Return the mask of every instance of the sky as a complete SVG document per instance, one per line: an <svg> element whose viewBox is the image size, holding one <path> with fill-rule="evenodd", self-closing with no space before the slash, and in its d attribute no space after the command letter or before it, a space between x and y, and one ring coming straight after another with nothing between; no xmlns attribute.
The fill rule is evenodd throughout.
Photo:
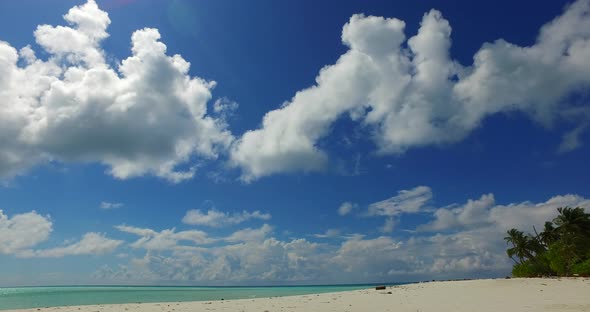
<svg viewBox="0 0 590 312"><path fill-rule="evenodd" d="M590 1L421 1L413 4L406 1L245 1L125 0L44 2L24 0L0 2L0 277L0 286L98 284L224 285L265 285L397 282L455 278L503 277L510 274L511 264L505 253L504 233L512 227L531 232L555 216L557 207L578 206L590 209L590 167L587 163L590 152Z"/></svg>

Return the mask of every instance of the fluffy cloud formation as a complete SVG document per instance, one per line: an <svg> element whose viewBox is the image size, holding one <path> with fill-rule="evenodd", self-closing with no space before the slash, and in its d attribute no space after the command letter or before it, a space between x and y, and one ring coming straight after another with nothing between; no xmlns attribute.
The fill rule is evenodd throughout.
<svg viewBox="0 0 590 312"><path fill-rule="evenodd" d="M271 215L267 213L262 213L257 210L253 212L243 211L240 213L235 213L231 214L214 209L210 209L206 212L202 212L200 209L188 210L182 220L183 223L191 225L202 225L216 227L238 224L252 219L265 220L271 220Z"/></svg>
<svg viewBox="0 0 590 312"><path fill-rule="evenodd" d="M52 223L49 217L42 216L34 211L27 213L17 214L10 218L0 210L0 254L18 254L35 246L47 240L52 230Z"/></svg>
<svg viewBox="0 0 590 312"><path fill-rule="evenodd" d="M389 237L383 236L372 239L366 239L361 235L350 238L342 243L330 261L336 264L346 272L351 273L360 272L365 275L376 275L373 270L368 268L375 268L392 267L399 264L399 259L396 259L396 250L403 246L403 243L395 240Z"/></svg>
<svg viewBox="0 0 590 312"><path fill-rule="evenodd" d="M385 221L382 232L391 233L398 217L403 214L430 213L433 220L417 226L417 231L402 239L395 236L368 236L360 234L344 234L333 228L322 234L311 235L320 242L301 238L278 239L274 234L273 226L265 224L257 228L240 228L224 236L212 237L205 232L197 230L177 231L173 228L160 231L147 228L120 225L115 229L140 237L126 245L123 240L111 239L100 233L86 233L79 241L56 247L41 249L35 247L47 239L52 229L51 220L34 212L9 217L0 212L0 253L28 258L42 258L78 255L105 255L121 248L131 248L120 261L130 261L115 268L103 267L95 278L146 282L171 281L201 282L208 284L270 283L339 282L393 280L412 280L428 278L446 278L476 276L498 276L507 273L511 264L504 255L505 245L501 238L508 228L532 229L555 216L557 206L580 206L590 209L590 200L576 195L556 196L542 203L525 202L502 205L496 203L493 194L484 194L480 198L437 209L422 210L418 208L398 210L391 214L381 214ZM398 196L411 200L417 194L432 193L421 187L408 191L400 191Z"/></svg>
<svg viewBox="0 0 590 312"><path fill-rule="evenodd" d="M567 8L563 14L541 28L535 44L523 47L501 40L485 44L474 56L473 64L464 67L450 56L451 26L438 11L432 10L424 15L417 34L407 39L403 20L354 14L344 26L341 39L348 49L333 65L326 66L319 72L314 86L300 91L278 109L269 112L264 116L261 128L245 132L236 142L228 129L227 121L239 105L225 98L219 98L208 113L207 108L215 82L189 76L190 63L178 55L168 56L157 29L147 28L135 31L131 38L131 55L115 66L107 62L100 43L108 36L109 16L90 0L86 4L74 7L64 16L67 26L40 25L34 33L36 43L50 56L45 60L37 58L30 45L18 50L5 41L0 44L0 178L12 177L45 162L97 162L105 165L112 176L122 179L145 175L153 175L177 182L193 177L196 171L196 159L215 159L228 152L230 164L242 170L242 180L249 181L275 173L323 170L330 158L319 142L330 134L334 122L341 118L350 118L371 132L380 154L397 154L414 147L459 142L491 114L520 111L547 127L558 121L566 121L574 129L564 134L559 152L568 152L582 145L581 139L590 119L589 109L570 104L566 99L570 94L589 88L590 66L586 60L590 55L590 0L579 0Z"/></svg>
<svg viewBox="0 0 590 312"><path fill-rule="evenodd" d="M127 244L123 240L111 239L100 233L85 233L79 241L60 246L41 249L35 247L47 240L52 230L50 219L33 212L8 217L0 211L0 253L29 258L51 258L78 255L106 255L118 249L125 253L118 268L102 267L95 278L145 282L172 281L200 282L207 284L251 284L319 282L371 282L389 280L417 280L421 279L496 276L507 274L511 264L505 253L506 246L502 238L507 229L515 227L526 231L541 226L556 215L556 208L565 206L590 208L590 200L577 195L560 195L538 203L528 202L497 204L493 194L484 194L479 198L441 208L424 210L416 209L395 210L392 217L389 213L380 215L385 221L385 226L380 229L383 233L393 233L395 223L400 215L418 213L429 214L431 220L416 226L415 230L402 236L398 230L391 235L372 236L361 234L345 234L333 228L323 234L309 235L318 240L299 238L280 239L275 235L273 226L265 224L257 228L238 228L226 235L211 237L205 232L197 230L177 231L173 228L160 231L124 225L115 226L117 230L140 237ZM417 190L425 186L408 191L400 191L398 196L412 199Z"/></svg>
<svg viewBox="0 0 590 312"><path fill-rule="evenodd" d="M240 242L244 242L261 241L271 233L273 228L269 224L265 224L258 228L247 228L240 230L236 231L226 238L224 240L231 243Z"/></svg>
<svg viewBox="0 0 590 312"><path fill-rule="evenodd" d="M65 246L43 249L34 249L40 244L47 241L53 229L53 224L49 217L42 216L34 211L15 215L11 219L0 210L0 254L5 254L25 258L38 257L49 258L47 257L55 258L73 255L103 255L111 252L123 243L123 241L110 239L103 234L90 232L83 235L80 241Z"/></svg>
<svg viewBox="0 0 590 312"><path fill-rule="evenodd" d="M319 245L302 239L295 239L291 241L281 241L271 237L272 226L265 224L259 228L249 228L238 230L225 237L206 239L208 243L216 243L205 247L201 246L204 240L187 238L198 236L198 231L186 231L175 233L173 229L160 232L152 230L118 225L119 230L142 236L139 240L131 244L133 248L146 250L145 256L131 259L129 266L123 265L124 269L101 268L96 275L102 278L159 281L205 281L209 283L231 283L253 281L294 280L305 280L310 278L309 270L316 271L320 269L310 262L310 258L315 259Z"/></svg>
<svg viewBox="0 0 590 312"><path fill-rule="evenodd" d="M145 255L131 259L129 265L122 265L118 268L103 267L94 275L103 279L157 281L201 281L212 284L265 283L272 281L288 281L296 283L310 280L318 276L326 264L321 262L324 258L326 246L301 239L284 241L271 237L272 229L270 225L265 224L259 228L247 228L238 230L224 237L219 237L209 240L216 243L205 247L198 242L180 239L175 235L192 231L174 233L174 229L157 232L153 230L122 226L116 227L120 230L142 236L137 242L130 244L133 248L145 250ZM150 244L159 235L174 236L165 244Z"/></svg>
<svg viewBox="0 0 590 312"><path fill-rule="evenodd" d="M50 161L69 162L97 162L106 165L110 174L120 179L151 174L176 182L191 178L196 171L190 160L196 157L213 159L230 144L232 138L223 120L207 116L207 104L216 83L188 75L190 64L179 55L168 56L157 29L146 28L134 32L131 38L131 55L113 68L105 61L104 52L100 47L101 41L108 36L107 30L110 20L107 13L100 10L93 0L89 0L86 4L72 8L64 17L69 26L40 25L35 32L36 43L51 56L46 60L38 59L29 45L18 51L8 43L0 41L0 163L0 177L9 177L20 173L38 164Z"/></svg>
<svg viewBox="0 0 590 312"><path fill-rule="evenodd" d="M588 122L588 112L573 114L581 108L570 105L566 100L567 96L579 90L587 89L590 83L590 63L586 61L590 56L590 0L579 0L567 8L563 14L542 27L534 45L526 47L517 46L500 39L492 43L486 43L474 56L474 63L470 66L464 66L453 60L449 53L451 42L451 27L439 11L433 10L424 15L417 34L407 40L404 31L405 23L398 19L359 15L353 15L342 30L342 41L349 49L335 64L324 67L316 78L316 85L300 91L289 101L265 115L260 129L248 131L232 146L231 162L242 169L242 179L248 181L279 172L322 170L328 157L318 142L330 134L331 126L336 120L347 116L373 131L373 137L380 153L400 153L412 147L458 142L480 125L483 119L493 114L520 110L541 124L549 126L557 120L565 120L576 126ZM579 133L585 128L566 137L562 150L566 151L577 147Z"/></svg>
<svg viewBox="0 0 590 312"><path fill-rule="evenodd" d="M202 247L191 245L179 245L166 250L146 249L144 256L132 258L129 263L123 266L124 270L108 268L99 270L103 279L157 282L163 281L196 282L214 285L259 284L279 283L288 284L328 282L333 283L368 282L391 280L411 280L473 276L477 274L485 276L497 276L509 271L510 264L503 251L504 245L501 234L496 233L498 240L489 240L490 233L473 231L452 234L412 237L406 240L399 240L386 236L371 238L360 235L350 235L338 244L328 241L321 243L299 238L280 240L268 234L240 242L224 239L225 244ZM111 272L104 276L105 271Z"/></svg>
<svg viewBox="0 0 590 312"><path fill-rule="evenodd" d="M129 245L133 248L139 248L149 250L172 250L178 247L179 242L184 241L193 242L191 243L199 245L208 244L214 242L215 240L208 237L208 236L205 232L196 230L191 230L176 232L175 228L163 230L159 232L149 229L122 225L114 227L120 231L140 236L140 239Z"/></svg>
<svg viewBox="0 0 590 312"><path fill-rule="evenodd" d="M489 226L495 227L501 230L513 228L526 229L532 229L533 225L541 229L545 221L551 220L555 216L558 207L590 207L590 200L584 198L576 195L571 195L555 196L542 203L534 203L528 202L506 205L496 205L493 194L481 195L481 198L476 200L469 200L463 205L455 207L437 209L434 213L434 221L419 227L420 230L429 231L436 231L479 228Z"/></svg>
<svg viewBox="0 0 590 312"><path fill-rule="evenodd" d="M337 230L332 229L323 234L312 235L321 242L299 238L279 239L273 235L273 227L265 224L258 228L241 228L225 236L211 237L206 232L195 230L177 231L173 229L159 231L122 225L115 228L140 237L127 245L132 248L131 254L144 251L143 256L137 257L126 254L121 259L131 258L128 264L116 268L104 267L96 274L95 278L145 282L174 281L199 282L209 284L252 284L318 282L370 282L390 280L410 280L505 275L511 265L504 251L506 246L502 238L506 230L513 227L529 230L554 217L558 206L580 206L590 210L590 200L576 195L559 195L541 203L525 202L502 205L496 203L493 194L484 194L480 198L425 212L431 214L432 221L418 226L418 231L403 239L393 236L370 237L360 234L342 234ZM51 231L51 221L33 212L8 217L0 212L0 253L23 257L61 257L73 255L104 255L123 247L123 240L108 239L104 234L86 233L80 241L57 247L42 249L34 248L40 243L46 241ZM383 216L387 224L393 217ZM410 210L402 213L411 214L416 211Z"/></svg>
<svg viewBox="0 0 590 312"><path fill-rule="evenodd" d="M71 255L103 255L112 252L124 242L120 240L115 240L107 238L104 234L90 232L85 234L80 241L62 247L58 247L47 249L43 249L25 253L20 256L31 257L58 258Z"/></svg>
<svg viewBox="0 0 590 312"><path fill-rule="evenodd" d="M333 228L322 234L308 235L311 239L297 238L281 239L276 236L271 225L265 224L258 228L240 228L224 236L210 237L199 231L188 231L176 232L172 230L157 231L120 225L120 230L140 236L139 240L131 244L136 252L143 250L143 254L134 253L128 264L120 264L120 269L108 267L103 268L96 274L103 279L156 282L169 281L217 285L256 284L339 283L389 281L393 280L406 281L437 278L494 277L507 275L512 264L505 254L506 244L502 239L507 229L514 227L529 231L556 216L556 207L569 206L580 206L590 210L590 200L576 195L560 195L540 203L525 202L502 205L496 203L493 194L485 194L477 199L470 199L463 203L425 211L415 208L395 211L392 217L388 214L381 215L386 222L381 231L385 233L393 232L395 223L400 214L424 213L432 218L403 235L398 231L392 235L344 234ZM398 196L412 199L410 194L431 193L428 187L419 187L409 191L400 191Z"/></svg>
<svg viewBox="0 0 590 312"><path fill-rule="evenodd" d="M233 244L212 248L199 252L193 250L179 251L166 255L147 252L144 257L132 259L130 269L133 275L157 281L205 281L212 284L221 284L256 283L274 281L288 281L295 283L309 280L311 276L316 276L323 265L319 263L321 247L317 244L301 239L289 241L281 241L274 238L269 238L261 241Z"/></svg>

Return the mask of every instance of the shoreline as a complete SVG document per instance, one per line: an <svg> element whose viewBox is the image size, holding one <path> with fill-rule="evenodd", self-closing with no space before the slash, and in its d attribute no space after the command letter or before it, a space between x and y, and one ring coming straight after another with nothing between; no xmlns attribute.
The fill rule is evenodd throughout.
<svg viewBox="0 0 590 312"><path fill-rule="evenodd" d="M590 278L513 278L508 279L459 280L455 281L437 281L391 286L387 286L385 290L366 289L327 293L262 298L204 301L110 304L54 307L11 310L0 310L8 312L59 311L100 312L125 311L170 312L199 311L371 311L488 311L590 311Z"/></svg>

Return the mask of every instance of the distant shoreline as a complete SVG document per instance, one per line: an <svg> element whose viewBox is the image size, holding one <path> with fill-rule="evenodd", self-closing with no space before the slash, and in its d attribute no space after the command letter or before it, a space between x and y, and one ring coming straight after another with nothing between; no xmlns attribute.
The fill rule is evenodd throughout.
<svg viewBox="0 0 590 312"><path fill-rule="evenodd" d="M441 312L450 311L460 312L475 311L581 311L590 311L590 278L513 278L511 279L493 279L427 282L387 287L385 290L366 289L329 293L263 298L209 301L111 304L16 310L6 310L7 312L62 311L77 311L81 312L100 311L108 312L121 311L144 311L149 312L172 311L178 312L207 311L346 311L354 312L359 311L437 311Z"/></svg>

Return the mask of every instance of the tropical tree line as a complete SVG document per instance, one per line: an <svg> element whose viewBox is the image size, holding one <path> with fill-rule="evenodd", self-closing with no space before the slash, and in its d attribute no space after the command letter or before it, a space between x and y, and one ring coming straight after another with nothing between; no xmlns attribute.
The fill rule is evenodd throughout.
<svg viewBox="0 0 590 312"><path fill-rule="evenodd" d="M568 207L557 208L558 214L552 221L545 222L543 230L539 233L533 226L534 234L528 234L516 229L508 230L505 239L508 245L507 254L514 262L512 275L516 277L561 276L590 276L590 214L584 212L584 208L578 207L574 208Z"/></svg>

